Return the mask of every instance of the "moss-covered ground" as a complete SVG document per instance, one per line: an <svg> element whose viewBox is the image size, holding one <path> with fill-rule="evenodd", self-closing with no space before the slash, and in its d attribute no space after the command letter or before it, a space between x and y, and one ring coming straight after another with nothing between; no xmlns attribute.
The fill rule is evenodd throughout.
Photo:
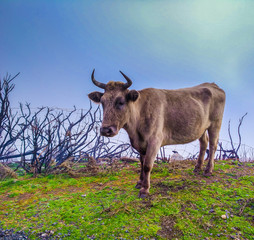
<svg viewBox="0 0 254 240"><path fill-rule="evenodd" d="M239 164L236 160L216 161L213 177L204 177L201 173L196 175L192 172L195 163L190 161L184 161L165 164L155 165L151 177L151 185L150 196L145 199L138 199L138 190L134 188L136 182L138 178L139 164L128 164L114 172L101 172L94 176L81 176L77 178L70 177L66 174L51 175L34 178L30 176L23 176L16 179L7 179L0 182L0 228L26 232L30 239L192 239L254 239L254 163L245 163Z"/></svg>

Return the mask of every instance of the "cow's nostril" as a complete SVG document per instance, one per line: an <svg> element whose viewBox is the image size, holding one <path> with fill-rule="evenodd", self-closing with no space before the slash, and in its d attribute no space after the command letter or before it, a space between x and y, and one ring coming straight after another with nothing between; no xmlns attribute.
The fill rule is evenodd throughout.
<svg viewBox="0 0 254 240"><path fill-rule="evenodd" d="M101 133L101 135L106 136L111 136L114 132L114 128L112 127L101 127L100 131Z"/></svg>

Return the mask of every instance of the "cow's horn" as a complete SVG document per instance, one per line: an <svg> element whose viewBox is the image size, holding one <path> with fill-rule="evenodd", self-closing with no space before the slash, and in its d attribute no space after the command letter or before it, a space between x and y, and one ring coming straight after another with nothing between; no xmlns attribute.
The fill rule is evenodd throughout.
<svg viewBox="0 0 254 240"><path fill-rule="evenodd" d="M124 88L126 89L130 87L132 84L132 82L130 78L126 76L123 72L120 71L120 72L127 81L128 82L124 84Z"/></svg>
<svg viewBox="0 0 254 240"><path fill-rule="evenodd" d="M94 69L91 76L92 82L98 87L104 89L106 88L106 84L102 83L99 82L95 80L94 75L95 69Z"/></svg>

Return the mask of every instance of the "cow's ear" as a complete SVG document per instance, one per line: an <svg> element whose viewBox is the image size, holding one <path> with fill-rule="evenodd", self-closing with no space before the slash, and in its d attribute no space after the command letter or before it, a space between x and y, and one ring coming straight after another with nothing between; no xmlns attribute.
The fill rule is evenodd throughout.
<svg viewBox="0 0 254 240"><path fill-rule="evenodd" d="M129 101L133 101L133 102L137 100L139 96L139 92L135 90L130 90L127 94L126 98L128 102Z"/></svg>
<svg viewBox="0 0 254 240"><path fill-rule="evenodd" d="M100 103L101 98L103 95L103 93L99 92L95 91L97 92L91 92L89 95L88 93L89 100L90 98L93 102L97 103Z"/></svg>

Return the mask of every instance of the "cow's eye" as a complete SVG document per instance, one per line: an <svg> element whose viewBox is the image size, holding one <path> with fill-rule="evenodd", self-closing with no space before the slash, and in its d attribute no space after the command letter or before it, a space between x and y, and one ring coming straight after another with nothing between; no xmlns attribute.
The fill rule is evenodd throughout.
<svg viewBox="0 0 254 240"><path fill-rule="evenodd" d="M117 109L121 109L123 107L125 103L123 99L116 99L115 105Z"/></svg>

